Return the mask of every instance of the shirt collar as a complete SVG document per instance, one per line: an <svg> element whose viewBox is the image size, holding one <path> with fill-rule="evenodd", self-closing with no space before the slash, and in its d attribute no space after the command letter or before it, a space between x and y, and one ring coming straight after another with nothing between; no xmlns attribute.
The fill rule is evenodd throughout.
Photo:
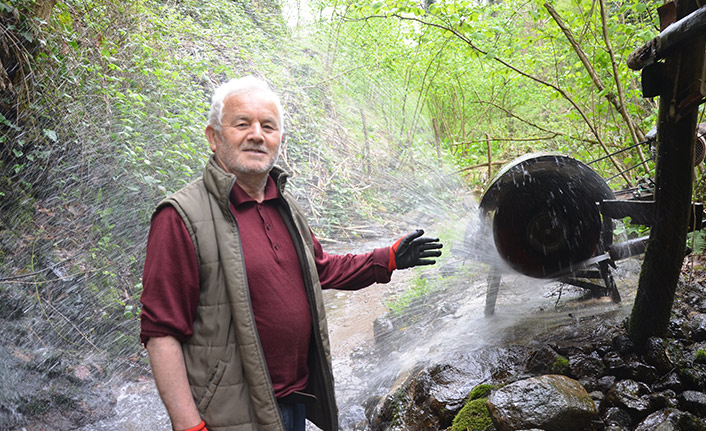
<svg viewBox="0 0 706 431"><path fill-rule="evenodd" d="M231 190L230 196L230 200L233 205L237 207L238 206L250 202L256 202L254 198L247 194L239 185L237 181ZM265 196L263 202L270 200L277 199L279 195L277 187L273 178L268 175L265 187Z"/></svg>

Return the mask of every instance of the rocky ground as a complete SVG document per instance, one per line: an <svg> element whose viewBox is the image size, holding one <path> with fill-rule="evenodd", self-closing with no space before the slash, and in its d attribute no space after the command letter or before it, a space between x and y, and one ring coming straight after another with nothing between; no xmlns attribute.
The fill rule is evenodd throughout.
<svg viewBox="0 0 706 431"><path fill-rule="evenodd" d="M504 282L495 317L488 319L482 316L485 282L482 270L466 268L454 260L421 276L432 277L443 286L414 300L405 313L388 313L388 303L421 278L415 272L398 272L391 283L355 292L326 292L343 431L448 430L471 390L481 384L501 386L545 375L564 375L580 384L597 408L584 429L592 431L702 430L706 411L706 298L703 294L704 279L699 260L690 260L678 290L668 337L653 340L646 354L637 354L625 335L625 323L631 307L640 264L626 262L616 275L624 302L615 305L606 299L580 300L581 292L557 285L527 287L510 278ZM28 301L5 290L0 297L0 325L3 393L0 405L0 429L53 430L129 430L147 426L151 429L169 429L142 355L125 357L119 373L107 365L108 358L84 349L53 348L48 337L55 331L38 311L27 308ZM491 427L482 431L505 431Z"/></svg>
<svg viewBox="0 0 706 431"><path fill-rule="evenodd" d="M664 338L652 338L646 351L639 354L626 335L627 316L631 305L630 290L636 286L639 265L622 274L624 303L621 307L600 305L604 300L569 299L563 306L537 312L505 331L503 342L455 356L451 355L445 361L425 363L391 388L389 393L381 397L374 397L368 402L369 429L423 431L448 430L493 431L540 429L547 431L591 431L706 430L706 300L699 260L693 259L686 265L683 279L678 288L668 335ZM452 428L453 421L471 390L480 384L507 388L505 404L512 407L501 414L494 408L495 424L480 421L477 428ZM540 385L537 377L563 375L580 387L584 398L593 401L590 411L575 411L576 402L561 406L547 389L528 397L529 387ZM432 321L421 321L412 332L418 336L426 331L434 331ZM563 323L545 318L544 313L564 316ZM478 363L485 363L485 371L478 373ZM545 413L539 411L551 406ZM409 322L393 324L403 326Z"/></svg>

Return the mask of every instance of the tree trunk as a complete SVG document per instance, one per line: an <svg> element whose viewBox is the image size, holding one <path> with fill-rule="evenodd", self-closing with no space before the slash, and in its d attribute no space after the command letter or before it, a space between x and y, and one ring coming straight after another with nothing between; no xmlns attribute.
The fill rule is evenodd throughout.
<svg viewBox="0 0 706 431"><path fill-rule="evenodd" d="M698 93L698 84L704 60L704 35L684 43L664 61L664 85L660 93L655 183L655 198L656 214L640 275L638 289L630 320L629 335L638 348L643 348L649 337L666 335L676 288L683 263L691 202L693 181L694 142L698 111L698 103L694 103L695 92ZM681 19L697 8L695 0L682 0L677 3L677 19Z"/></svg>

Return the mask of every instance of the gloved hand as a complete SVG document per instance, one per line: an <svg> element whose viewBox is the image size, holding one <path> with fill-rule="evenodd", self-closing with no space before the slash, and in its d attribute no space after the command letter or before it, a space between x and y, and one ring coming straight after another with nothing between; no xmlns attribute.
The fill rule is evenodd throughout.
<svg viewBox="0 0 706 431"><path fill-rule="evenodd" d="M201 423L195 426L183 431L208 431L207 429L204 421L201 421Z"/></svg>
<svg viewBox="0 0 706 431"><path fill-rule="evenodd" d="M415 232L401 238L392 245L390 249L390 255L388 269L391 273L393 269L402 269L420 265L430 265L437 262L431 259L425 259L431 257L440 257L442 245L437 238L421 237L425 231L418 229Z"/></svg>

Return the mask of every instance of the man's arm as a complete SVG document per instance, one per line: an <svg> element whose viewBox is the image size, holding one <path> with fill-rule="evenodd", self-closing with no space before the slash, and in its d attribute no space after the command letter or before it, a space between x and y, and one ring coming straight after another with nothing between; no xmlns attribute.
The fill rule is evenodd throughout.
<svg viewBox="0 0 706 431"><path fill-rule="evenodd" d="M187 377L185 363L181 344L176 338L169 336L149 338L146 347L149 357L153 375L161 398L170 417L174 430L186 430L200 423L201 419L191 393Z"/></svg>

